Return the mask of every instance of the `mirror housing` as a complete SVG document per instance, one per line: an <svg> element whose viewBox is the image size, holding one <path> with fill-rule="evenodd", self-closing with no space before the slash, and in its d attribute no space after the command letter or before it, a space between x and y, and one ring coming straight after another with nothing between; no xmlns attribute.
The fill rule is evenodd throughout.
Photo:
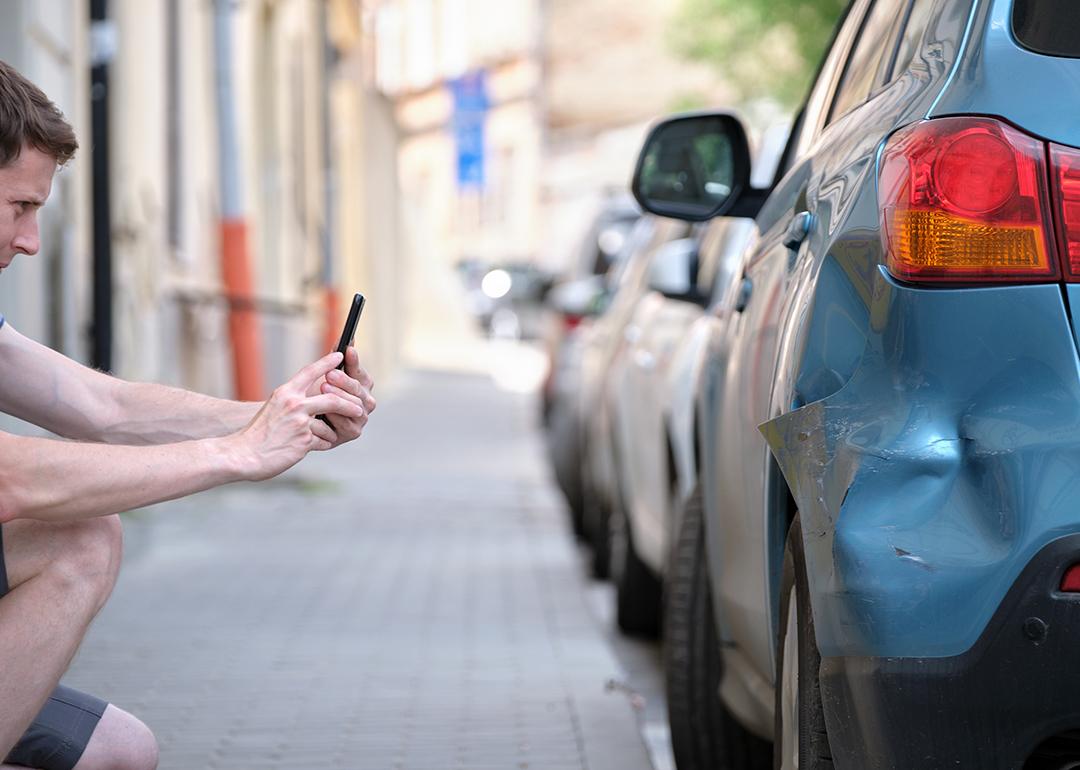
<svg viewBox="0 0 1080 770"><path fill-rule="evenodd" d="M632 183L632 193L642 208L657 215L689 221L703 221L727 213L749 187L750 165L749 147L745 130L739 119L729 112L699 112L679 115L663 120L651 129L645 141L637 162Z"/></svg>
<svg viewBox="0 0 1080 770"><path fill-rule="evenodd" d="M649 267L648 280L649 288L668 298L701 304L702 299L696 285L698 265L698 242L692 238L682 238L663 244L652 257Z"/></svg>

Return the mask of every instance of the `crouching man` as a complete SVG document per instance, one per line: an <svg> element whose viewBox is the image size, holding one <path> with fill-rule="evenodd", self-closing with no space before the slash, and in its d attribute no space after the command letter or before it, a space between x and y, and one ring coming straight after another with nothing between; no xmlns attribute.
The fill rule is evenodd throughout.
<svg viewBox="0 0 1080 770"><path fill-rule="evenodd" d="M120 566L122 535L118 512L187 495L229 482L273 478L312 451L327 450L358 437L375 405L370 376L360 367L355 349L348 349L344 372L336 370L341 354L333 353L305 367L262 403L230 402L156 384L130 383L93 371L21 335L0 316L0 410L71 440L65 442L0 433L0 752L4 768L15 766L58 770L151 769L157 766L157 745L150 730L133 716L97 698L59 685L88 627L111 593ZM39 249L37 212L49 196L53 175L78 149L73 130L47 96L8 65L0 61L0 272L19 255L33 256ZM330 425L315 418L327 414Z"/></svg>

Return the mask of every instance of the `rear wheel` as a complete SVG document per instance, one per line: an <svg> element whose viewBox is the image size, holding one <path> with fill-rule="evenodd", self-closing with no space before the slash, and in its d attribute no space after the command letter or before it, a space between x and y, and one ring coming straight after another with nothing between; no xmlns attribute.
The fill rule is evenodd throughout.
<svg viewBox="0 0 1080 770"><path fill-rule="evenodd" d="M800 521L797 515L788 533L781 585L781 629L777 650L777 668L775 745L774 770L834 770L825 723L819 682L820 656L816 643L813 615L809 600L809 592Z"/></svg>
<svg viewBox="0 0 1080 770"><path fill-rule="evenodd" d="M654 638L659 635L661 615L661 582L641 560L636 552L630 524L621 506L612 514L611 557L611 572L616 588L616 615L619 628L627 634Z"/></svg>
<svg viewBox="0 0 1080 770"><path fill-rule="evenodd" d="M595 475L592 470L587 447L583 453L582 491L583 495L583 528L585 539L591 550L591 572L596 579L607 579L610 573L610 509L596 488Z"/></svg>
<svg viewBox="0 0 1080 770"><path fill-rule="evenodd" d="M584 503L581 454L580 447L576 440L577 425L569 405L557 402L552 405L548 420L548 449L557 482L565 497L568 505L570 522L574 533L579 539L585 536L584 518Z"/></svg>
<svg viewBox="0 0 1080 770"><path fill-rule="evenodd" d="M591 547L592 557L591 565L593 576L598 579L607 579L610 575L610 556L611 552L610 523L611 512L607 506L594 497L592 501L586 504L593 506L592 512L593 526L589 528L588 540Z"/></svg>
<svg viewBox="0 0 1080 770"><path fill-rule="evenodd" d="M771 767L772 751L770 744L743 728L725 708L719 696L723 664L713 611L704 544L703 500L699 484L686 504L670 562L664 610L665 661L668 709L674 755L679 770L766 770Z"/></svg>

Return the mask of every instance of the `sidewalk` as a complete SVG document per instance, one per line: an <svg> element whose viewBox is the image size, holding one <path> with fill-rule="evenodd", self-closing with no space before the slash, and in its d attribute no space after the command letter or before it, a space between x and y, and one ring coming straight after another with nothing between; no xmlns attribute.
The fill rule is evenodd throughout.
<svg viewBox="0 0 1080 770"><path fill-rule="evenodd" d="M64 683L93 692L140 716L158 734L164 770L334 767L355 770L526 770L648 770L649 762L627 693L605 686L623 675L587 603L584 577L556 491L548 480L531 397L499 391L487 377L436 373L407 374L382 401L363 440L336 452L313 455L284 477L262 485L237 485L131 515L126 524L128 557L114 596L97 621Z"/></svg>

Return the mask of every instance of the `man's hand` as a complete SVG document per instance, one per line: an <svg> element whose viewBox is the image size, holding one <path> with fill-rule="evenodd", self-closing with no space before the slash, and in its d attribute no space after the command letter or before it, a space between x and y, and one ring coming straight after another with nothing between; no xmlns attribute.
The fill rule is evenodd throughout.
<svg viewBox="0 0 1080 770"><path fill-rule="evenodd" d="M348 442L360 436L370 414L376 407L376 402L371 393L373 381L369 373L360 366L358 353L355 348L350 346L346 350L345 371L332 370L323 377L316 379L307 392L309 396L324 394L335 395L360 407L363 413L359 416L326 413L333 427L334 438L331 443L335 446Z"/></svg>
<svg viewBox="0 0 1080 770"><path fill-rule="evenodd" d="M367 421L363 404L337 393L338 387L326 392L308 395L313 385L333 373L342 360L341 354L334 352L303 368L290 380L276 389L248 425L236 434L234 446L238 449L247 479L261 480L273 477L294 465L310 451L328 449L341 441L334 431L314 415L325 414L336 424L350 425Z"/></svg>

